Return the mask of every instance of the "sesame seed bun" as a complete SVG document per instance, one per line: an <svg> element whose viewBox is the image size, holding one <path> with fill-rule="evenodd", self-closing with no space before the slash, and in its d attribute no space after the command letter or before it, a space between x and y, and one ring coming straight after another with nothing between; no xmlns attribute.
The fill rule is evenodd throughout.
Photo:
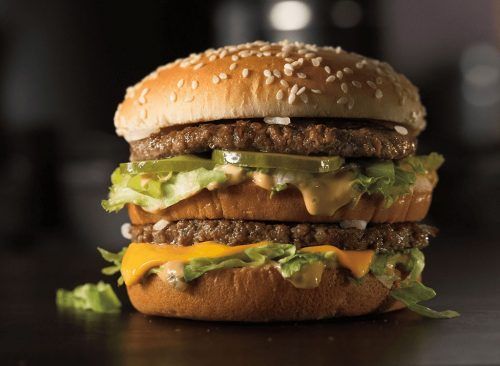
<svg viewBox="0 0 500 366"><path fill-rule="evenodd" d="M136 309L144 314L192 319L218 321L250 321L254 322L311 320L343 316L357 316L373 313L391 311L403 308L402 304L389 297L389 290L371 274L365 275L360 283L350 280L348 271L344 269L325 269L319 287L311 289L299 289L283 278L279 272L271 266L252 268L226 269L208 272L190 284L185 291L179 291L169 284L164 282L157 276L150 276L140 283L127 287L129 298Z"/></svg>
<svg viewBox="0 0 500 366"><path fill-rule="evenodd" d="M425 110L420 101L417 88L404 76L396 72L388 64L336 48L289 42L270 43L259 41L251 43L208 50L160 67L134 86L127 89L125 100L119 105L114 118L117 134L129 141L142 139L167 127L235 118L290 117L318 117L361 118L390 121L409 128L418 134L425 126Z"/></svg>

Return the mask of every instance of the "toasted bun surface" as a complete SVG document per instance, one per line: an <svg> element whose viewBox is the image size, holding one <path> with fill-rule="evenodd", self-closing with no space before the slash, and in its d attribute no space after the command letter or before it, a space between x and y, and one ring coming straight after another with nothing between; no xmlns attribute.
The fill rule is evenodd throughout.
<svg viewBox="0 0 500 366"><path fill-rule="evenodd" d="M276 269L270 266L254 268L227 269L208 272L196 280L184 291L177 290L172 286L164 282L157 276L150 276L140 283L127 287L129 297L134 307L139 311L149 315L218 321L254 321L252 322L310 320L342 316L356 316L399 309L403 306L389 298L389 290L370 274L365 276L362 282L357 283L349 279L349 271L342 269L325 269L319 287L312 289L298 289L282 277Z"/></svg>
<svg viewBox="0 0 500 366"><path fill-rule="evenodd" d="M319 216L311 215L307 212L302 195L299 190L292 188L287 189L270 197L270 192L250 182L245 182L240 184L212 191L205 190L166 209L153 213L144 211L140 206L129 204L128 209L131 223L136 225L153 224L162 219L169 221L175 221L183 219L234 219L268 221L295 222L338 222L344 220L362 220L375 223L413 222L424 219L429 209L432 198L432 184L417 186L412 193L399 197L391 206L385 207L382 196L375 196L363 195L355 206L345 206L339 210L332 216Z"/></svg>
<svg viewBox="0 0 500 366"><path fill-rule="evenodd" d="M425 126L425 110L420 101L417 88L404 76L396 72L387 64L336 48L289 42L270 43L260 41L251 43L208 50L160 67L137 84L127 90L125 99L119 106L115 115L116 133L130 141L142 139L166 127L234 118L280 117L316 117L365 118L389 121L412 128L418 134Z"/></svg>

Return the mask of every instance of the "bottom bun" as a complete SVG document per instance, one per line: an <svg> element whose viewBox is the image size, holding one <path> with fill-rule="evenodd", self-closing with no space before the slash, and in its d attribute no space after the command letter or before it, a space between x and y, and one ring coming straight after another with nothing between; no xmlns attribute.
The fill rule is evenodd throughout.
<svg viewBox="0 0 500 366"><path fill-rule="evenodd" d="M269 265L255 268L224 269L208 272L190 284L185 291L178 290L155 275L150 276L141 283L126 287L133 307L144 314L171 317L216 321L247 321L254 322L311 320L344 316L357 316L400 309L405 306L389 298L389 290L371 274L366 275L359 283L352 280L349 271L342 269L325 269L319 287L312 289L299 289L283 278L277 270Z"/></svg>

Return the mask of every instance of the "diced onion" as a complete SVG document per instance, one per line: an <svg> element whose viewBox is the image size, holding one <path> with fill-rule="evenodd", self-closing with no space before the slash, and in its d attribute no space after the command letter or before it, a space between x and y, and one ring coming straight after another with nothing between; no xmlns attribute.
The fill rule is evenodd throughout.
<svg viewBox="0 0 500 366"><path fill-rule="evenodd" d="M265 123L270 124L285 125L289 125L291 122L289 117L265 117L264 120Z"/></svg>
<svg viewBox="0 0 500 366"><path fill-rule="evenodd" d="M166 220L162 219L161 219L153 225L153 230L158 231L163 230L170 222Z"/></svg>
<svg viewBox="0 0 500 366"><path fill-rule="evenodd" d="M131 224L129 223L124 223L121 227L121 234L124 238L128 240L132 239L132 236L130 232L131 228Z"/></svg>
<svg viewBox="0 0 500 366"><path fill-rule="evenodd" d="M345 229L348 228L354 228L362 230L366 230L365 229L367 225L367 222L363 220L345 220L340 222L340 226Z"/></svg>

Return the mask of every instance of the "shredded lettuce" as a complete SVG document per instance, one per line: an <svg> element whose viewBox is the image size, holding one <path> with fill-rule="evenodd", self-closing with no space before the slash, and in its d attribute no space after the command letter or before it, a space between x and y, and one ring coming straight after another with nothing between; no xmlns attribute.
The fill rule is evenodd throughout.
<svg viewBox="0 0 500 366"><path fill-rule="evenodd" d="M184 275L186 282L192 281L209 271L219 269L250 267L254 267L261 266L272 260L277 261L281 258L285 258L293 256L296 252L296 247L291 244L285 244L274 243L259 247L252 247L235 256L219 258L202 258L194 259L184 266Z"/></svg>
<svg viewBox="0 0 500 366"><path fill-rule="evenodd" d="M56 295L56 303L59 307L89 310L101 313L110 313L117 312L121 309L121 304L118 298L109 284L108 284L101 281L96 284L86 283L88 284L81 285L72 290L58 289Z"/></svg>
<svg viewBox="0 0 500 366"><path fill-rule="evenodd" d="M406 165L410 166L413 171L420 174L425 174L429 172L434 171L440 168L444 162L444 157L441 155L434 152L428 155L414 156L407 157L401 160L399 164L403 166Z"/></svg>
<svg viewBox="0 0 500 366"><path fill-rule="evenodd" d="M144 174L134 175L122 173L118 167L112 174L112 185L110 189L108 200L102 200L102 206L107 212L118 211L123 208L125 204L132 203L140 206L149 211L153 211L165 208L193 195L205 188L212 183L224 183L227 179L226 175L221 171L217 170L209 170L202 168L186 172L159 174Z"/></svg>
<svg viewBox="0 0 500 366"><path fill-rule="evenodd" d="M290 278L296 273L301 271L304 266L310 264L317 262L331 262L328 264L332 265L334 262L335 256L333 252L321 253L301 253L299 252L284 258L278 260L280 272L284 278Z"/></svg>
<svg viewBox="0 0 500 366"><path fill-rule="evenodd" d="M101 270L102 273L106 275L113 275L119 272L121 268L122 259L126 251L127 247L122 248L118 253L113 253L99 247L97 249L101 255L103 259L113 264L110 266L106 267ZM118 285L119 286L123 285L123 279L121 275L120 275L117 281Z"/></svg>
<svg viewBox="0 0 500 366"><path fill-rule="evenodd" d="M393 298L402 302L411 310L423 316L435 318L451 318L459 316L457 312L449 310L443 311L435 311L418 303L434 298L437 294L434 290L424 285L420 282L420 277L425 265L425 261L423 253L418 249L414 248L403 252L391 254L381 254L377 255L371 265L370 269L374 276L387 287L391 289L390 294ZM406 278L401 280L400 274L396 267L400 264L405 270L409 272ZM393 288L395 281L400 281L397 287Z"/></svg>
<svg viewBox="0 0 500 366"><path fill-rule="evenodd" d="M436 296L436 292L430 288L417 281L411 281L401 287L391 290L390 294L393 298L402 302L411 310L423 316L433 318L451 318L458 317L459 313L452 310L436 311L418 303L429 300Z"/></svg>

